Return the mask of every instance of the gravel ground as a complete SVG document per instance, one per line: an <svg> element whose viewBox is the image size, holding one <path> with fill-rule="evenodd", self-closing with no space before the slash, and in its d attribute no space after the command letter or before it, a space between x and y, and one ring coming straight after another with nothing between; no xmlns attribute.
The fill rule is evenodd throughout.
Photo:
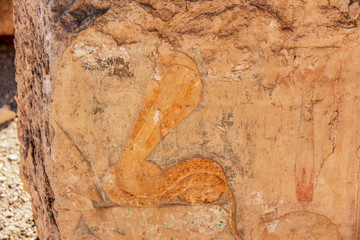
<svg viewBox="0 0 360 240"><path fill-rule="evenodd" d="M16 125L16 121L10 122L12 123L0 125L0 240L13 240L22 239L29 240L38 239L36 235L36 230L31 208L30 196L23 190L22 183L19 176L19 142L17 138Z"/></svg>

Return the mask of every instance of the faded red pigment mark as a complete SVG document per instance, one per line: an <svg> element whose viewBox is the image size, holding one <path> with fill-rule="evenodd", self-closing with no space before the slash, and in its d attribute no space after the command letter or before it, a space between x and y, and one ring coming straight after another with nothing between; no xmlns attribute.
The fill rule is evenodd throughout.
<svg viewBox="0 0 360 240"><path fill-rule="evenodd" d="M297 178L296 179L296 197L298 202L312 202L313 198L313 192L314 186L313 182L314 178L314 169L312 166L311 171L310 177L307 181L307 175L306 170L307 169L303 168L301 179ZM295 167L295 173L296 171L296 165Z"/></svg>
<svg viewBox="0 0 360 240"><path fill-rule="evenodd" d="M319 62L311 64L315 67L310 69L307 67L296 76L300 80L301 86L301 105L299 121L298 138L295 166L295 173L296 197L298 202L312 202L313 198L314 180L315 157L314 128L314 98L315 85L317 81L321 76L324 71L325 67L324 63Z"/></svg>

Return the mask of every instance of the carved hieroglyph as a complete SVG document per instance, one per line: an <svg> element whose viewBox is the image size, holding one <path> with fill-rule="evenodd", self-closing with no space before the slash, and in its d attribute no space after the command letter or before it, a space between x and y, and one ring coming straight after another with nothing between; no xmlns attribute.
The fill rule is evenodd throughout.
<svg viewBox="0 0 360 240"><path fill-rule="evenodd" d="M75 150L83 160L89 164L85 173L93 184L100 197L95 203L100 206L108 207L113 205L143 207L154 212L154 208L171 202L177 199L183 202L193 205L212 203L218 200L222 195L226 196L230 213L222 220L211 219L207 224L211 225L213 220L220 221L212 231L218 235L223 232L228 220L232 235L236 239L242 239L236 229L236 206L232 191L228 184L226 175L223 169L216 161L198 156L184 160L168 169L163 169L158 165L147 160L148 156L164 137L180 122L197 108L201 99L203 89L201 75L195 62L184 53L159 47L153 53L156 64L146 90L145 97L126 145L118 158L117 162L102 174L95 174L96 162L82 149L87 146L77 140L76 132L84 130L64 122L60 114L54 122L54 127L66 140L71 145L75 146ZM110 52L96 52L95 47L78 41L70 51L75 59L82 59L81 67L88 72L96 70L106 72L107 77L119 74L123 76L134 77L129 71L128 54L124 48L113 48L104 46L117 56L108 56ZM81 216L81 222L71 236L75 238L80 237L88 231L89 218L85 212ZM71 84L66 87L76 91L81 85L60 81L57 90L61 95L64 90L64 84ZM79 92L79 97L65 90L65 98L71 98L75 101L84 101L83 93ZM218 210L210 210L214 207L210 206L208 210L217 212L217 218L221 219L222 206L225 203L220 203ZM97 106L91 108L92 114L95 115L105 110ZM115 69L101 68L101 61L110 66L114 62ZM92 61L91 58L83 59L94 52L101 55ZM62 103L55 104L58 114L65 107ZM68 74L72 74L71 70L59 74L60 79ZM104 234L105 239L111 239L115 236ZM74 70L77 64L68 66ZM202 233L203 239L207 239L206 233ZM182 234L179 239L186 238L186 234ZM123 215L120 209L116 214ZM96 98L96 89L94 89L94 98ZM164 228L158 232L167 232ZM172 235L176 235L173 231L169 231ZM90 124L85 118L85 124ZM83 202L79 205L89 205ZM135 233L134 239L139 237ZM79 113L74 114L79 118ZM177 212L175 204L173 208ZM99 105L98 99L95 103ZM195 206L194 211L199 207ZM118 67L123 65L123 69ZM81 208L89 208L85 206Z"/></svg>
<svg viewBox="0 0 360 240"><path fill-rule="evenodd" d="M360 48L354 43L343 49L341 43L356 42L359 36L347 39L346 35L319 37L315 34L288 31L271 17L253 6L241 7L218 1L190 2L190 10L178 13L166 23L144 5L134 2L123 8L112 8L91 27L78 33L66 46L60 59L53 60L54 69L41 85L43 91L52 96L49 134L53 136L50 157L45 160L46 169L55 197L56 221L64 239L147 239L214 239L218 240L283 239L351 239L355 234L358 182L358 135L359 93L358 70L343 62L360 60ZM283 33L290 39L282 43ZM244 16L252 16L251 21Z"/></svg>
<svg viewBox="0 0 360 240"><path fill-rule="evenodd" d="M229 199L231 206L231 227L235 237L241 239L236 230L235 215L235 203L232 192L227 183L225 172L219 164L212 160L204 158L193 158L181 162L167 170L161 169L158 165L146 160L149 154L168 133L172 129L189 114L196 109L201 99L202 84L200 74L196 65L191 59L184 54L177 52L165 52L159 51L159 63L146 94L144 101L124 151L121 156L119 162L109 170L110 176L106 176L105 189L112 200L120 204L129 204L137 206L156 205L167 203L177 198L188 203L211 203L215 201L224 193Z"/></svg>
<svg viewBox="0 0 360 240"><path fill-rule="evenodd" d="M164 171L160 166L146 160L151 152L168 133L172 129L187 116L196 109L201 99L202 87L201 76L196 64L189 57L182 53L161 48L155 52L158 63L148 87L140 110L127 144L122 152L118 162L108 170L104 177L103 186L110 199L121 206L150 207L168 203L177 198L184 202L191 204L199 204L212 203L220 198L223 194L227 196L230 206L230 226L235 239L241 239L236 229L236 207L232 191L228 185L225 172L219 164L212 160L200 157L195 157L181 162ZM56 121L57 126L67 135L70 141L74 141L67 131ZM78 149L85 159L87 157Z"/></svg>

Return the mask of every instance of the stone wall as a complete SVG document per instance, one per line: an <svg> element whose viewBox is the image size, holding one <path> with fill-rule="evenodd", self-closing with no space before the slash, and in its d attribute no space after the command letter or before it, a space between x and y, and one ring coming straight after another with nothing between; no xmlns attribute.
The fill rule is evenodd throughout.
<svg viewBox="0 0 360 240"><path fill-rule="evenodd" d="M40 239L60 239L60 235L55 218L56 214L54 207L54 194L46 170L46 159L51 158L50 148L52 140L49 129L50 97L43 89L45 77L49 72L49 54L44 44L44 38L47 31L45 24L49 21L48 12L45 12L45 2L41 1L21 1L14 1L15 38L16 54L15 62L16 66L16 80L18 84L17 98L18 108L18 136L21 144L20 151L22 159L21 173L24 184L24 189L29 192L32 198L32 207L37 228Z"/></svg>
<svg viewBox="0 0 360 240"><path fill-rule="evenodd" d="M360 48L359 43L359 1L282 1L263 0L241 1L155 1L149 0L127 1L25 1L15 0L16 50L19 114L19 136L22 144L23 178L33 198L33 206L40 239L325 239L358 239L360 134L359 130Z"/></svg>

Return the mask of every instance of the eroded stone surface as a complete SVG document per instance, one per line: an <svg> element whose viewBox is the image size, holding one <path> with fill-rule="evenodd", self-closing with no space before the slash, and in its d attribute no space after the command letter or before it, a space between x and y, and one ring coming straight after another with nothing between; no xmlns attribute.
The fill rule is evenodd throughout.
<svg viewBox="0 0 360 240"><path fill-rule="evenodd" d="M266 227L260 238L261 239L275 240L282 239L290 239L299 240L305 238L311 240L342 240L341 236L339 233L337 226L333 223L326 217L316 213L303 211L305 212L292 212L273 220L272 222L266 224Z"/></svg>
<svg viewBox="0 0 360 240"><path fill-rule="evenodd" d="M228 228L228 206L213 206L215 205L199 206L171 205L158 208L149 207L145 208L135 208L131 207L99 209L95 209L78 212L67 211L63 212L59 212L59 223L61 223L61 229L66 239L80 239L87 235L87 239L181 239L234 239L232 238L221 238L224 236L223 232ZM76 219L79 224L75 226L66 224L69 218Z"/></svg>
<svg viewBox="0 0 360 240"><path fill-rule="evenodd" d="M120 239L127 233L135 240L142 233L145 240L165 237L181 239L272 239L324 235L332 232L333 239L356 239L358 176L359 119L359 69L356 65L360 58L358 23L349 1L245 1L240 3L228 1L157 1L143 0L115 3L90 1L85 3L42 4L47 19L38 22L44 50L49 57L50 68L32 69L39 80L32 82L32 89L25 80L31 75L19 76L21 109L19 130L22 134L25 178L29 180L35 206L48 206L46 214L38 213L39 231L45 239L50 236L66 239ZM219 217L227 224L214 232L192 224L194 212L203 216ZM42 109L41 122L28 122L30 113L37 113ZM171 218L168 213L176 217L176 225L164 226ZM204 218L202 224L210 226L217 220ZM45 221L58 230L46 232ZM221 209L226 204L226 211L212 215L213 209ZM131 219L124 215L129 210L134 214ZM51 202L39 201L49 195ZM32 106L24 101L30 95ZM150 212L155 217L143 220ZM48 182L38 183L45 175ZM120 227L119 222L131 224ZM85 19L83 11L90 11Z"/></svg>

